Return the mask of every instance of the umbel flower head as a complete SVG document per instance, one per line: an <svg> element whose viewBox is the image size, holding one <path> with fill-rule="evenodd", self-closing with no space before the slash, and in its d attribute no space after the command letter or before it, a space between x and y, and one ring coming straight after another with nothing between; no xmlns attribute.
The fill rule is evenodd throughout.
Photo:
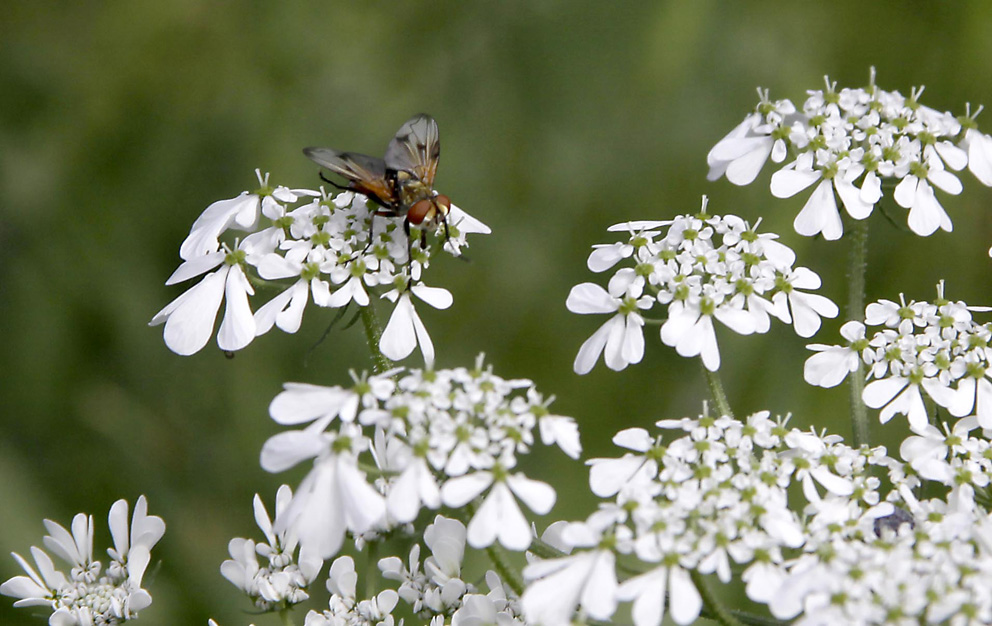
<svg viewBox="0 0 992 626"><path fill-rule="evenodd" d="M873 67L869 87L837 89L827 78L825 90L810 90L800 110L789 100L770 101L768 92L759 89L760 100L754 112L712 148L707 158L710 181L723 176L736 185L751 184L769 158L777 164L789 161L771 177L771 194L786 199L811 187L815 188L793 224L797 233L808 236L822 234L826 240L836 240L844 234L837 198L853 220L867 219L883 195L883 185L892 185L894 202L908 211L908 227L918 235L927 236L939 229L952 231L952 222L938 200L934 189L953 195L960 194L963 185L955 173L967 167L984 185L992 185L992 137L977 130L974 118L980 110L957 118L950 113L937 111L920 103L923 88L913 89L908 99L897 91L884 91L875 85Z"/></svg>
<svg viewBox="0 0 992 626"><path fill-rule="evenodd" d="M715 333L715 321L742 335L768 332L771 316L793 325L799 336L810 337L820 329L821 317L835 317L839 310L828 298L806 291L821 287L818 275L805 267L794 267L795 253L772 234L760 234L741 217L708 215L705 196L700 214L682 215L668 221L643 221L622 223L608 228L612 232L627 233L624 242L596 245L586 264L595 273L616 268L606 290L594 283L583 283L572 288L566 303L569 310L580 314L605 313L613 316L582 345L573 365L578 374L588 373L602 353L609 368L619 370L642 359L644 348L643 330L646 313L656 305L667 307L667 319L661 327L661 341L686 357L700 356L708 370L717 371L721 361Z"/></svg>
<svg viewBox="0 0 992 626"><path fill-rule="evenodd" d="M226 309L217 334L217 345L224 351L238 351L275 326L292 334L298 330L308 301L322 307L341 308L353 303L359 307L370 306L372 296L384 298L396 304L379 346L390 360L406 358L419 343L429 365L433 360L432 342L414 307L414 298L437 308L449 308L453 299L445 289L424 285L424 274L437 252L459 256L469 233L490 233L489 228L452 204L445 222L412 227L408 239L401 218L380 215L365 196L348 191L331 196L322 191L274 186L256 169L260 188L210 205L194 223L179 252L183 262L166 283L171 285L202 276L201 280L156 314L150 325L165 324L164 336L167 347L179 354L190 355L202 349L210 339L222 301ZM268 281L282 286L282 290L260 306L253 307L254 285ZM241 231L242 237L224 242L223 235Z"/></svg>
<svg viewBox="0 0 992 626"><path fill-rule="evenodd" d="M658 626L666 616L679 625L698 620L704 605L694 575L711 574L728 583L738 572L748 598L765 605L777 619L795 619L797 624L987 623L992 616L992 526L988 510L976 501L975 490L988 485L988 444L976 445L973 421L940 438L931 432L903 446L908 464L887 456L884 447L852 449L839 436L787 427L788 418L773 419L763 410L740 421L728 416L659 421L660 434L636 427L618 432L613 441L626 451L621 457L590 460L590 487L595 495L607 499L583 522L553 525L565 556L534 561L523 571L528 584L520 600L527 623L562 626L587 619L608 621L621 603L630 602L634 626ZM935 496L925 501L914 496L922 490ZM929 474L939 478L942 484L927 484Z"/></svg>
<svg viewBox="0 0 992 626"><path fill-rule="evenodd" d="M987 429L992 427L992 323L977 323L971 313L991 311L989 307L977 307L945 299L942 280L937 286L938 296L934 302L906 302L900 295L900 302L880 300L866 306L865 322L849 321L840 330L848 344L839 346L812 344L807 347L817 352L806 361L804 375L806 381L817 386L832 387L841 383L863 360L871 380L864 390L862 399L869 407L881 409L880 419L883 424L897 414L906 415L911 428L919 434L928 429L928 421L924 394L955 417L975 415L980 426ZM877 328L869 336L868 328Z"/></svg>
<svg viewBox="0 0 992 626"><path fill-rule="evenodd" d="M484 365L481 355L474 367L437 370L394 370L374 377L356 376L352 388L291 384L271 402L270 413L278 424L304 427L275 435L266 442L261 453L261 467L274 473L313 458L313 466L273 525L274 533L291 532L308 552L327 560L338 552L348 531L361 542L375 539L378 534L414 521L422 509L459 508L478 498L480 502L467 527L467 542L476 549L497 542L510 549L523 550L531 544L531 529L517 501L538 514L548 513L556 499L552 486L526 477L517 467L518 457L529 452L538 434L545 445L556 445L575 459L580 452L577 427L571 418L550 414L547 401L529 380L500 378ZM377 466L379 476L370 476L362 467Z"/></svg>
<svg viewBox="0 0 992 626"><path fill-rule="evenodd" d="M46 547L71 566L68 574L57 569L47 553L36 547L30 548L37 570L25 559L14 552L14 557L27 574L11 578L0 586L0 593L17 598L14 607L45 606L52 611L48 623L59 626L107 626L119 624L137 617L139 612L151 605L152 597L142 586L142 578L150 562L150 551L164 534L165 524L161 518L147 514L147 501L142 495L136 502L129 530L128 523L128 502L119 499L111 508L108 519L114 545L106 551L110 558L106 566L93 555L94 522L92 516L81 513L74 517L69 531L51 520L43 520L48 534L43 540Z"/></svg>
<svg viewBox="0 0 992 626"><path fill-rule="evenodd" d="M221 564L221 574L246 594L257 608L264 611L281 610L309 599L308 589L322 567L323 560L302 550L297 558L298 541L292 533L287 531L276 533L273 528L273 523L260 497L256 494L253 503L256 522L265 536L265 541L257 543L252 539L234 538L229 543L229 552L232 558ZM282 485L277 492L275 510L277 519L287 508L292 498L292 490L286 485ZM258 557L262 557L263 563L259 564Z"/></svg>

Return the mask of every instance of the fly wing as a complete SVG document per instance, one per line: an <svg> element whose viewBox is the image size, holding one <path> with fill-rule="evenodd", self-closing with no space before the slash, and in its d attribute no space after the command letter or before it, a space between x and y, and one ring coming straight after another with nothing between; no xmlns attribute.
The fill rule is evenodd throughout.
<svg viewBox="0 0 992 626"><path fill-rule="evenodd" d="M430 115L420 114L405 122L388 146L384 159L385 167L390 170L408 172L429 187L433 185L440 154L439 133L436 121Z"/></svg>
<svg viewBox="0 0 992 626"><path fill-rule="evenodd" d="M392 183L386 177L386 163L381 159L357 153L342 152L327 148L308 147L303 151L306 156L323 167L349 180L348 188L368 196L386 206L392 206L395 202Z"/></svg>

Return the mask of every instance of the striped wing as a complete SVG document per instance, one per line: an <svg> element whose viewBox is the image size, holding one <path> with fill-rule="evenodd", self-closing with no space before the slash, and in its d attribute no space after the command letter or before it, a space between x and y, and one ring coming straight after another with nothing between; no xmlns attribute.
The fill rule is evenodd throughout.
<svg viewBox="0 0 992 626"><path fill-rule="evenodd" d="M428 186L432 188L440 155L439 133L436 121L430 115L420 114L410 119L402 126L388 146L384 159L385 167L390 170L407 172Z"/></svg>
<svg viewBox="0 0 992 626"><path fill-rule="evenodd" d="M308 147L303 151L306 156L323 167L343 177L349 181L348 189L353 190L366 195L386 206L391 206L395 204L393 186L386 176L386 163L381 159L357 153L342 152L327 148Z"/></svg>

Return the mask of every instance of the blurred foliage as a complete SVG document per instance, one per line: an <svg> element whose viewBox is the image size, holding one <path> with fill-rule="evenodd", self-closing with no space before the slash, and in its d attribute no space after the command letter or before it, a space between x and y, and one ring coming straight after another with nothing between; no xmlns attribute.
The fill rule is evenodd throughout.
<svg viewBox="0 0 992 626"><path fill-rule="evenodd" d="M495 231L472 240L471 263L441 262L432 281L456 294L451 310L423 312L444 366L467 365L482 350L501 376L534 378L543 392L557 395L556 411L579 419L588 456L614 454L608 439L619 428L698 412L706 393L698 367L650 338L644 362L618 374L599 366L585 378L571 372L578 345L603 321L568 314L563 303L571 285L592 279L584 265L591 244L610 240L605 227L626 219L661 219L697 209L701 194L709 194L711 212L735 212L777 233L824 279L823 293L843 304L845 243L800 238L790 226L805 197L775 200L767 190L768 171L746 189L706 181L705 153L755 105L757 85L798 103L828 75L842 86L864 86L872 64L885 90L927 85L924 104L962 114L965 102L992 104L992 8L982 0L930 2L563 2L333 2L35 2L8 0L0 27L0 327L5 348L0 356L0 555L40 543L45 516L65 524L82 510L99 518L98 549L109 541L104 519L112 501L144 494L169 525L149 587L156 605L142 614L142 624L276 623L244 613L248 605L218 573L230 536L255 536L249 499L257 491L271 504L278 483L298 481L302 471L272 477L257 467L260 445L276 429L265 408L284 382L346 383L349 369L369 366L360 331L336 332L309 353L334 313L310 307L298 335L271 332L229 361L213 347L189 359L170 354L148 319L183 288L162 286L178 262L178 245L203 207L253 186L256 166L288 186L317 186L316 170L299 149L314 144L379 154L397 127L414 112L427 111L439 120L444 150L436 186ZM868 297L929 299L939 278L947 278L949 298L989 305L990 191L967 174L964 194L943 200L957 230L920 239L872 215ZM846 391L813 389L801 381L806 342L780 324L765 336L720 338L729 397L740 414L764 408L848 435ZM573 477L574 491L561 490L555 517L580 518L591 506L582 465L544 451L532 464L535 478ZM39 623L4 598L0 603L0 623ZM20 572L12 559L0 557L0 580ZM841 320L828 324L817 339L833 343ZM873 429L880 440L891 439L901 423ZM978 122L992 131L987 113Z"/></svg>

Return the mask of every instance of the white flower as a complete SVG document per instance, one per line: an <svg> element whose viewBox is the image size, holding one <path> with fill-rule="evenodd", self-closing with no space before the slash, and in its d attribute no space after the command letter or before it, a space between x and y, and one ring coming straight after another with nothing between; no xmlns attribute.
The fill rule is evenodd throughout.
<svg viewBox="0 0 992 626"><path fill-rule="evenodd" d="M440 489L429 465L424 457L417 456L410 459L398 477L390 484L386 501L388 513L398 522L403 523L412 522L418 515L422 506L432 509L440 508L441 496Z"/></svg>
<svg viewBox="0 0 992 626"><path fill-rule="evenodd" d="M530 527L513 496L517 496L533 511L539 515L547 514L553 506L556 498L554 489L548 484L528 478L521 473L504 475L496 481L496 473L489 471L480 471L450 479L442 486L441 497L445 505L456 508L463 506L492 487L468 525L467 543L475 548L483 548L498 540L505 547L512 550L524 550L530 545L532 538Z"/></svg>
<svg viewBox="0 0 992 626"><path fill-rule="evenodd" d="M714 317L739 334L746 335L756 332L756 317L732 304L725 306L716 303L710 295L704 295L697 299L673 302L669 307L669 318L661 327L661 339L664 344L674 347L679 355L687 357L700 356L706 368L711 371L719 370L720 356L713 321Z"/></svg>
<svg viewBox="0 0 992 626"><path fill-rule="evenodd" d="M816 294L801 292L796 289L817 289L822 285L819 276L807 268L799 267L793 271L781 274L778 280L780 291L773 296L772 302L781 306L787 299L791 315L791 320L798 335L805 338L811 337L819 330L821 323L820 317L835 318L839 311L836 305L826 297ZM786 315L786 322L790 321Z"/></svg>
<svg viewBox="0 0 992 626"><path fill-rule="evenodd" d="M617 602L616 593L618 587L615 570L615 554L608 549L593 549L564 557L533 562L524 569L524 576L528 585L521 598L524 615L528 623L550 626L565 626L573 623L572 619L578 607L582 608L589 617L596 620L608 620L615 610Z"/></svg>
<svg viewBox="0 0 992 626"><path fill-rule="evenodd" d="M978 420L973 417L958 420L950 430L945 423L945 434L929 424L920 431L918 435L907 437L900 446L900 456L924 478L953 486L954 471L948 460L949 446L959 445L968 439L968 433L978 427Z"/></svg>
<svg viewBox="0 0 992 626"><path fill-rule="evenodd" d="M253 501L255 520L265 536L267 543L257 543L249 539L235 538L229 542L229 552L232 558L221 563L221 572L224 577L247 594L260 610L271 610L302 602L309 598L307 590L321 569L324 561L301 550L298 562L294 554L297 547L297 540L294 534L286 530L277 533L260 497L256 494ZM292 490L286 485L282 485L276 494L276 517L282 516L292 500ZM267 559L267 563L260 567L257 556Z"/></svg>
<svg viewBox="0 0 992 626"><path fill-rule="evenodd" d="M570 417L551 415L544 415L537 421L542 442L546 445L557 445L565 454L574 459L578 459L582 451L577 423Z"/></svg>
<svg viewBox="0 0 992 626"><path fill-rule="evenodd" d="M593 283L583 283L572 288L565 306L572 312L581 314L602 313L617 313L584 342L577 355L572 368L577 374L586 374L591 370L599 356L603 353L606 366L618 372L629 364L641 362L644 350L643 326L644 320L637 310L651 308L654 299L648 296L642 296L643 280L637 280L633 269L626 268L618 272L610 281L608 291Z"/></svg>
<svg viewBox="0 0 992 626"><path fill-rule="evenodd" d="M218 346L224 351L236 351L248 345L256 335L256 325L248 301L248 295L255 293L241 267L246 252L240 249L229 253L220 251L196 257L180 266L166 284L172 284L201 274L220 265L220 269L209 274L199 283L182 294L155 315L149 325L165 324L164 337L166 344L172 351L185 356L193 354L204 347L212 334L216 317L222 301L226 298L225 314L217 335Z"/></svg>
<svg viewBox="0 0 992 626"><path fill-rule="evenodd" d="M912 382L910 378L901 376L892 376L888 378L873 381L866 386L862 395L863 400L869 408L881 409L880 416L881 423L886 423L896 414L905 414L914 432L921 432L927 425L927 413L920 390L922 385L930 387L940 386L940 383L931 379L926 379L918 383Z"/></svg>
<svg viewBox="0 0 992 626"><path fill-rule="evenodd" d="M648 572L624 581L617 590L617 598L622 601L633 601L632 615L635 626L658 626L663 621L666 598L672 620L679 625L693 623L699 616L702 606L702 599L686 570L675 565L658 567Z"/></svg>
<svg viewBox="0 0 992 626"><path fill-rule="evenodd" d="M313 468L297 488L290 504L273 526L276 533L292 530L304 549L323 559L329 558L338 552L348 530L358 533L367 532L385 516L385 499L367 482L365 474L358 467L355 449L335 450L335 443L340 442L352 446L367 446L356 426L344 424L340 434L319 432L314 426L303 431L290 431L275 435L267 441L263 448L261 462L263 469L272 472L282 471L307 458L317 456Z"/></svg>
<svg viewBox="0 0 992 626"><path fill-rule="evenodd" d="M953 228L950 218L937 200L929 182L932 182L946 192L954 194L960 193L962 189L959 179L940 167L932 167L925 178L910 174L902 179L893 192L893 197L900 206L909 209L908 224L911 230L920 236L928 236L939 228L949 233ZM930 164L937 164L940 160L933 160Z"/></svg>
<svg viewBox="0 0 992 626"><path fill-rule="evenodd" d="M833 387L841 383L849 373L857 371L861 351L867 348L865 337L866 326L860 322L854 321L848 321L840 329L841 335L850 342L848 346L830 346L822 344L808 344L807 348L818 352L807 360L804 366L804 379L810 384L822 387Z"/></svg>
<svg viewBox="0 0 992 626"><path fill-rule="evenodd" d="M426 329L416 312L411 297L411 293L437 309L446 309L452 305L451 293L442 288L433 288L418 284L412 286L410 290L401 294L395 290L389 292L384 296L397 303L381 336L379 347L383 354L391 360L396 361L406 358L419 343L427 367L432 368L434 360L434 348Z"/></svg>
<svg viewBox="0 0 992 626"><path fill-rule="evenodd" d="M296 202L300 195L320 195L315 192L306 190L290 190L285 187L270 188L268 184L268 172L263 176L259 169L255 170L260 189L254 192L245 191L235 198L215 202L206 208L194 223L188 236L180 247L180 257L187 261L199 256L215 252L219 247L219 236L232 227L247 231L251 229L258 221L260 211L271 212L279 202L288 203Z"/></svg>
<svg viewBox="0 0 992 626"><path fill-rule="evenodd" d="M141 587L143 575L150 561L150 551L162 536L165 528L161 518L147 515L147 503L142 495L136 503L130 534L127 522L128 505L122 500L115 502L111 509L109 520L115 547L107 551L112 559L105 570L100 562L93 560L93 518L81 513L74 517L70 532L58 524L45 519L45 526L50 534L44 538L45 545L72 566L69 575L55 569L53 562L42 550L32 547L31 551L38 568L38 572L24 559L15 553L14 557L28 576L14 576L0 586L0 593L17 598L14 607L47 606L53 610L49 623L58 626L92 626L98 624L117 624L133 618L153 601L150 594Z"/></svg>
<svg viewBox="0 0 992 626"><path fill-rule="evenodd" d="M965 132L961 145L967 152L967 162L968 168L976 178L986 186L992 186L992 137L979 131L975 128L968 128Z"/></svg>

